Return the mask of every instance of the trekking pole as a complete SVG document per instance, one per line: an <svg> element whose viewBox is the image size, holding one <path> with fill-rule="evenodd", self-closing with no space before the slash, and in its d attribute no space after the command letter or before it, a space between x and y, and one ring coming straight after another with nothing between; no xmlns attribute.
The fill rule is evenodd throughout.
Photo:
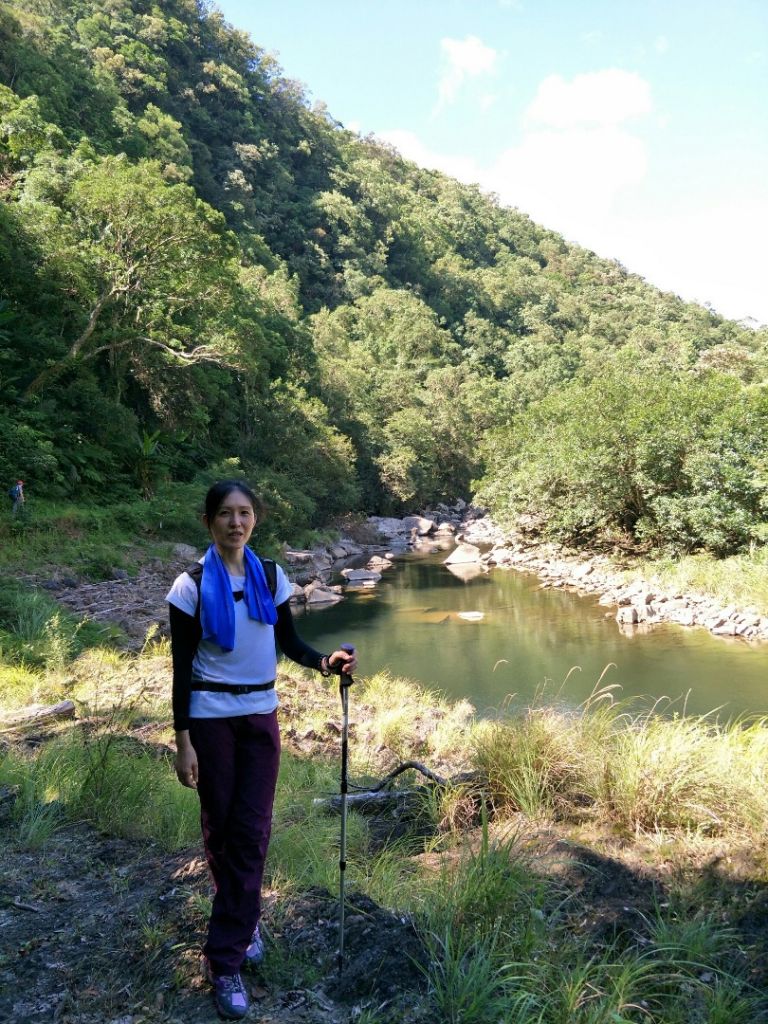
<svg viewBox="0 0 768 1024"><path fill-rule="evenodd" d="M339 871L339 938L338 965L339 979L342 975L344 959L345 919L345 881L346 859L347 809L348 779L347 773L348 759L348 732L349 688L353 683L352 676L343 674L343 664L339 669L340 682L339 687L342 709L341 777L340 782L341 808L341 825ZM350 644L341 644L340 649L350 654L354 653L354 646Z"/></svg>

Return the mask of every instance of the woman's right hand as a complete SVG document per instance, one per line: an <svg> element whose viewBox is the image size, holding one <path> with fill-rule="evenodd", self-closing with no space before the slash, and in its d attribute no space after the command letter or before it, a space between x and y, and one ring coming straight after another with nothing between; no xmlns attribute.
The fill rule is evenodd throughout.
<svg viewBox="0 0 768 1024"><path fill-rule="evenodd" d="M186 787L196 789L198 781L198 762L195 750L190 740L188 730L176 733L177 752L175 759L175 768L178 780Z"/></svg>

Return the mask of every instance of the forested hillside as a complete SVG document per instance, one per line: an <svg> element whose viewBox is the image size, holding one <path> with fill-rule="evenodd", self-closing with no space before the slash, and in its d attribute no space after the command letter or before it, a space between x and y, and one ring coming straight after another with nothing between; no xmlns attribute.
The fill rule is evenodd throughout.
<svg viewBox="0 0 768 1024"><path fill-rule="evenodd" d="M768 333L753 331L657 290L621 266L573 245L477 190L406 162L385 145L348 133L323 107L310 107L300 88L251 39L227 25L213 6L194 0L20 0L0 7L0 481L21 476L40 495L114 501L150 493L165 482L189 481L233 458L266 494L284 533L349 509L396 510L478 490L500 519L531 512L556 536L587 542L620 536L649 545L725 553L765 539L768 500Z"/></svg>

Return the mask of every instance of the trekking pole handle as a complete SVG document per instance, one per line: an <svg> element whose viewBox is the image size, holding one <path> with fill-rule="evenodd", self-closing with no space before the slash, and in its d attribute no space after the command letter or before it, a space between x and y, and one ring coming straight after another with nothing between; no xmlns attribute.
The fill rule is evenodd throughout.
<svg viewBox="0 0 768 1024"><path fill-rule="evenodd" d="M351 675L345 674L343 671L344 663L333 666L333 670L340 675L340 686L347 686L352 685L353 681ZM343 643L339 645L339 649L350 655L354 654L355 650L355 646L350 643Z"/></svg>

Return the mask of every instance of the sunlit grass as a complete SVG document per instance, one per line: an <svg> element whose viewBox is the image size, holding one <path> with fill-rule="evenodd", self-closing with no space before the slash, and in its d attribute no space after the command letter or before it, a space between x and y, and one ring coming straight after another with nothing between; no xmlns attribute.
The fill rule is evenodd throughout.
<svg viewBox="0 0 768 1024"><path fill-rule="evenodd" d="M725 605L733 604L742 609L752 608L764 615L768 615L768 546L759 546L746 553L720 559L703 553L676 558L652 560L645 561L629 574L630 578L640 577L655 583L664 591L685 594L699 593L716 598Z"/></svg>
<svg viewBox="0 0 768 1024"><path fill-rule="evenodd" d="M695 843L709 833L744 842L765 834L768 726L760 720L721 725L707 718L671 718L615 700L609 690L597 691L582 708L569 710L541 701L527 712L492 721L476 721L469 705L431 704L432 695L403 681L379 677L356 690L357 726L353 774L377 764L376 744L386 737L400 756L430 759L449 750L480 773L468 790L461 785L427 801L427 810L444 833L430 842L374 843L369 820L350 812L347 838L347 889L413 920L424 947L425 997L439 1021L559 1024L615 1024L619 1021L658 1024L745 1024L760 1017L755 996L733 970L734 931L716 912L704 913L700 900L677 900L638 921L642 939L596 945L574 931L566 911L574 899L559 875L541 872L525 830L503 830L506 814L543 823L586 821L621 834L651 832L663 854L662 836ZM170 740L168 651L150 644L142 655L122 655L110 649L88 649L59 674L14 668L17 691L31 693L47 679L69 689L83 718L35 751L9 746L0 759L0 784L19 787L14 812L15 840L26 849L44 848L74 822L90 822L103 832L154 843L168 851L201 847L197 794L178 785L167 750L131 737L135 723L157 722L152 734ZM322 753L309 757L284 750L265 882L277 897L274 924L279 935L279 901L307 891L326 892L332 914L339 883L340 818L313 802L339 791L337 733ZM303 723L339 720L336 691L316 684ZM163 922L150 914L141 919L139 940L149 959L168 939ZM317 965L295 963L288 954L273 971L277 984L311 976ZM478 785L497 815L492 840L487 819L480 830L466 831L477 816ZM201 920L208 906L205 895L196 892Z"/></svg>
<svg viewBox="0 0 768 1024"><path fill-rule="evenodd" d="M522 811L531 818L552 817L579 820L585 815L621 831L633 832L677 831L721 835L760 832L768 819L768 796L765 784L768 725L764 721L719 723L707 717L665 717L652 708L641 713L635 705L599 699L599 692L577 713L544 705L502 721L479 723L472 735L476 764L487 779L491 798L501 812Z"/></svg>
<svg viewBox="0 0 768 1024"><path fill-rule="evenodd" d="M86 821L109 833L130 838L148 839L169 850L182 848L196 841L199 834L199 811L195 794L179 785L168 759L127 743L119 734L106 732L91 736L73 728L69 733L49 743L35 755L8 751L0 759L0 782L20 786L20 796L13 809L22 830L36 822L36 836L45 838L44 823L60 825L66 821Z"/></svg>

